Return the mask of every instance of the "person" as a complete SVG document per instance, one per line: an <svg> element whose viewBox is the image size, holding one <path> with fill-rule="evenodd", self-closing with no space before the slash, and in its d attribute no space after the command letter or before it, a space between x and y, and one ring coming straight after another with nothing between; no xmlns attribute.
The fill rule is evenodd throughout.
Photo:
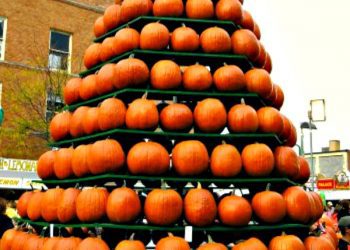
<svg viewBox="0 0 350 250"><path fill-rule="evenodd" d="M7 203L5 199L0 197L0 239L1 239L4 232L9 229L13 228L14 226L11 219L5 214L7 206Z"/></svg>
<svg viewBox="0 0 350 250"><path fill-rule="evenodd" d="M339 250L349 250L350 248L350 216L343 216L339 221L338 226L341 233L342 237L339 241L339 246L338 244Z"/></svg>
<svg viewBox="0 0 350 250"><path fill-rule="evenodd" d="M334 211L333 203L330 201L328 201L326 206L325 209L325 213L328 217L333 219L333 215Z"/></svg>
<svg viewBox="0 0 350 250"><path fill-rule="evenodd" d="M338 221L343 217L346 216L350 216L350 201L346 200L342 200L338 203L340 203L340 211L339 209L337 217Z"/></svg>

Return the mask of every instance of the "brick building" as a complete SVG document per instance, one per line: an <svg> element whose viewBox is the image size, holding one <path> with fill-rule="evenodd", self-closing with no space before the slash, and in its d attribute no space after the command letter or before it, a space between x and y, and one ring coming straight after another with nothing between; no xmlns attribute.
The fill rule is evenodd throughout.
<svg viewBox="0 0 350 250"><path fill-rule="evenodd" d="M20 84L32 85L34 91L36 82L41 82L48 69L56 74L60 72L68 77L77 73L83 69L82 62L83 53L93 38L92 28L95 19L103 13L105 7L114 1L112 0L13 0L11 1L0 1L0 90L2 88L2 96L0 104L4 110L5 116L4 122L0 126L0 157L9 158L35 159L46 149L46 142L42 136L26 131L18 131L17 127L13 125L15 114L21 113L34 123L38 115L28 105L19 103L21 100L14 102L15 96L21 94L12 88L16 81ZM47 108L45 102L36 105L45 111Z"/></svg>

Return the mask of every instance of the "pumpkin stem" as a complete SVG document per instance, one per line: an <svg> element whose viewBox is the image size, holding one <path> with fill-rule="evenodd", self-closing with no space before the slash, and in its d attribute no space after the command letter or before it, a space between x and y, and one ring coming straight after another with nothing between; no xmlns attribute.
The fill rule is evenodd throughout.
<svg viewBox="0 0 350 250"><path fill-rule="evenodd" d="M286 236L287 234L286 235L285 231L282 231L281 237L282 236Z"/></svg>
<svg viewBox="0 0 350 250"><path fill-rule="evenodd" d="M202 189L202 186L200 182L198 182L197 185L197 189Z"/></svg>
<svg viewBox="0 0 350 250"><path fill-rule="evenodd" d="M148 92L146 91L144 95L143 94L142 99L147 99Z"/></svg>
<svg viewBox="0 0 350 250"><path fill-rule="evenodd" d="M268 183L266 187L266 191L270 191L271 187L271 183Z"/></svg>
<svg viewBox="0 0 350 250"><path fill-rule="evenodd" d="M131 53L133 54L130 54L129 58L134 58L135 56L135 54Z"/></svg>
<svg viewBox="0 0 350 250"><path fill-rule="evenodd" d="M48 227L43 227L41 231L40 236L42 239L45 235L45 233Z"/></svg>
<svg viewBox="0 0 350 250"><path fill-rule="evenodd" d="M135 233L132 233L129 239L129 240L133 241L131 240L134 240Z"/></svg>
<svg viewBox="0 0 350 250"><path fill-rule="evenodd" d="M208 234L208 243L214 243L214 241L211 236L211 235Z"/></svg>
<svg viewBox="0 0 350 250"><path fill-rule="evenodd" d="M166 183L163 178L162 180L161 178L161 189L164 189L162 190L166 189Z"/></svg>
<svg viewBox="0 0 350 250"><path fill-rule="evenodd" d="M223 64L224 66L228 66L228 65L225 61Z"/></svg>
<svg viewBox="0 0 350 250"><path fill-rule="evenodd" d="M226 145L227 144L225 140L223 140L220 142L224 145Z"/></svg>
<svg viewBox="0 0 350 250"><path fill-rule="evenodd" d="M170 232L168 232L168 236L170 237L174 237L174 235Z"/></svg>
<svg viewBox="0 0 350 250"><path fill-rule="evenodd" d="M75 183L77 184L73 187L76 189L78 189L79 185L79 183Z"/></svg>
<svg viewBox="0 0 350 250"><path fill-rule="evenodd" d="M173 103L177 103L178 101L178 100L177 96L173 96Z"/></svg>
<svg viewBox="0 0 350 250"><path fill-rule="evenodd" d="M184 23L180 24L183 26L181 27L186 27L186 24Z"/></svg>
<svg viewBox="0 0 350 250"><path fill-rule="evenodd" d="M245 105L246 104L244 98L241 98L241 104Z"/></svg>

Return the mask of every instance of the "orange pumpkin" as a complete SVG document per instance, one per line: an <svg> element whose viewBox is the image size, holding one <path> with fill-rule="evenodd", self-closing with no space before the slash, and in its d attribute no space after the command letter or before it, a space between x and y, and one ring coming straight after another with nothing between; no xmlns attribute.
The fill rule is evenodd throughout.
<svg viewBox="0 0 350 250"><path fill-rule="evenodd" d="M335 248L331 241L328 239L324 237L320 237L310 236L304 240L305 250L319 249L326 250L335 250Z"/></svg>
<svg viewBox="0 0 350 250"><path fill-rule="evenodd" d="M68 80L65 86L63 91L64 101L67 105L69 105L76 102L80 100L79 90L82 83L82 79L80 78L70 78L72 79Z"/></svg>
<svg viewBox="0 0 350 250"><path fill-rule="evenodd" d="M97 141L90 147L90 153L87 160L89 169L91 173L95 175L98 174L105 173L110 171L115 172L119 171L123 167L125 160L125 155L123 150L121 146L118 141L110 139L105 140Z"/></svg>
<svg viewBox="0 0 350 250"><path fill-rule="evenodd" d="M272 69L272 62L271 57L269 53L267 53L266 56L264 64L262 68L266 70L269 73L271 73Z"/></svg>
<svg viewBox="0 0 350 250"><path fill-rule="evenodd" d="M212 85L213 79L210 72L205 66L197 64L188 67L184 70L183 79L183 87L188 90L197 91L201 91L209 89Z"/></svg>
<svg viewBox="0 0 350 250"><path fill-rule="evenodd" d="M259 67L262 67L264 64L266 59L267 53L264 46L263 45L260 41L258 41L259 47L259 53L258 57L254 60L255 64Z"/></svg>
<svg viewBox="0 0 350 250"><path fill-rule="evenodd" d="M108 37L104 39L101 45L99 57L100 56L100 61L104 62L112 58L117 55L115 51L115 37Z"/></svg>
<svg viewBox="0 0 350 250"><path fill-rule="evenodd" d="M252 206L254 213L259 219L265 223L271 224L280 222L286 215L287 210L286 203L282 195L276 192L267 190L255 194L252 200Z"/></svg>
<svg viewBox="0 0 350 250"><path fill-rule="evenodd" d="M98 119L98 123L99 129L103 131L111 129L116 128L122 127L125 123L126 109L125 104L120 100L116 98L108 98L103 101L100 106L99 110Z"/></svg>
<svg viewBox="0 0 350 250"><path fill-rule="evenodd" d="M262 177L270 175L270 174L274 168L274 157L273 153L269 147L264 144L256 143L245 146L243 150L241 155L242 159L243 167L245 171L249 176L258 177Z"/></svg>
<svg viewBox="0 0 350 250"><path fill-rule="evenodd" d="M88 134L87 135L95 133L99 131L99 125L98 121L99 113L99 108L97 107L92 107L87 110L86 115L83 119L82 123L84 134Z"/></svg>
<svg viewBox="0 0 350 250"><path fill-rule="evenodd" d="M202 50L206 53L225 53L231 51L231 40L229 35L226 30L223 29L218 27L210 27L212 28L208 28L201 33L200 38L200 43ZM190 1L194 1L192 0L188 0L187 3ZM204 2L201 0L202 4Z"/></svg>
<svg viewBox="0 0 350 250"><path fill-rule="evenodd" d="M172 49L175 51L186 51L191 52L197 50L199 47L200 42L199 41L199 36L196 32L196 31L189 27L183 26L178 28L177 28L172 32L171 37L171 41L170 39ZM163 1L161 0L156 0L159 1Z"/></svg>
<svg viewBox="0 0 350 250"><path fill-rule="evenodd" d="M116 65L116 71L115 76L117 80L113 83L116 89L121 89L126 87L139 86L143 84L148 81L150 72L146 64L141 60L134 58L129 58L119 61Z"/></svg>
<svg viewBox="0 0 350 250"><path fill-rule="evenodd" d="M263 132L264 133L274 133L278 135L283 131L283 119L279 111L276 109L272 107L261 107L257 112L258 119L259 123L259 131Z"/></svg>
<svg viewBox="0 0 350 250"><path fill-rule="evenodd" d="M110 194L107 201L107 205L106 212L108 217L111 222L118 223L125 223L133 221L137 218L141 211L141 202L137 194L134 190L126 187L122 187L113 190Z"/></svg>
<svg viewBox="0 0 350 250"><path fill-rule="evenodd" d="M120 24L121 9L120 5L116 4L112 4L106 8L103 17L103 22L105 27L107 31L112 29L116 27Z"/></svg>
<svg viewBox="0 0 350 250"><path fill-rule="evenodd" d="M87 113L90 108L86 106L82 106L78 108L73 112L70 122L70 135L73 137L80 137L84 135L83 122L84 118L86 117Z"/></svg>
<svg viewBox="0 0 350 250"><path fill-rule="evenodd" d="M258 26L257 22L254 22L254 26L253 33L254 33L258 40L260 40L261 36L261 33L259 25Z"/></svg>
<svg viewBox="0 0 350 250"><path fill-rule="evenodd" d="M298 175L294 178L295 181L301 184L304 184L309 180L310 176L310 167L308 162L304 157L300 156L298 156L299 164L299 171Z"/></svg>
<svg viewBox="0 0 350 250"><path fill-rule="evenodd" d="M85 189L80 192L76 199L76 214L78 219L82 222L91 222L96 221L102 218L106 213L106 208L108 196L109 195L107 190L103 188L93 188L89 189Z"/></svg>
<svg viewBox="0 0 350 250"><path fill-rule="evenodd" d="M144 212L148 223L163 226L170 225L178 221L182 214L183 206L183 202L181 196L174 190L153 189L147 196L145 201L144 208Z"/></svg>
<svg viewBox="0 0 350 250"><path fill-rule="evenodd" d="M292 148L287 146L279 146L277 147L276 147L274 152L275 162L275 167L279 175L283 176L287 176L288 178L293 179L297 178L297 177L299 173L299 161L298 156Z"/></svg>
<svg viewBox="0 0 350 250"><path fill-rule="evenodd" d="M127 161L128 169L132 174L137 175L160 175L166 173L169 169L170 163L170 159L169 155L167 151L161 144L154 142L149 141L147 142L142 142L138 143L132 147L128 153L127 157Z"/></svg>
<svg viewBox="0 0 350 250"><path fill-rule="evenodd" d="M119 242L115 249L116 250L146 250L145 246L144 246L143 242L142 242L138 240L124 240L120 242Z"/></svg>
<svg viewBox="0 0 350 250"><path fill-rule="evenodd" d="M227 20L235 22L239 22L241 20L242 16L242 7L241 3L237 0L219 0L217 3L215 8L216 16L219 20Z"/></svg>
<svg viewBox="0 0 350 250"><path fill-rule="evenodd" d="M92 98L98 95L97 88L98 90L97 81L97 75L89 75L84 78L83 79L79 89L79 95L82 100L87 100Z"/></svg>
<svg viewBox="0 0 350 250"><path fill-rule="evenodd" d="M99 62L100 64L100 56L101 44L97 43L93 43L87 48L84 54L84 59L83 57L84 64L87 69L89 69L98 64Z"/></svg>
<svg viewBox="0 0 350 250"><path fill-rule="evenodd" d="M91 150L91 145L78 145L80 146L76 147L73 153L71 167L72 165L72 170L75 176L80 177L90 174L90 171L88 165L88 158L90 154Z"/></svg>
<svg viewBox="0 0 350 250"><path fill-rule="evenodd" d="M184 104L178 103L173 103L163 108L160 114L160 121L161 125L164 130L175 131L185 131L192 127L193 121L193 116L192 112L190 108Z"/></svg>
<svg viewBox="0 0 350 250"><path fill-rule="evenodd" d="M25 218L27 217L27 208L31 198L34 194L35 193L31 191L27 191L23 193L18 200L17 205L17 211L20 217Z"/></svg>
<svg viewBox="0 0 350 250"><path fill-rule="evenodd" d="M33 194L30 198L27 207L27 215L30 220L35 221L40 219L41 217L41 212L40 205L42 201L44 194L44 192L33 192Z"/></svg>
<svg viewBox="0 0 350 250"><path fill-rule="evenodd" d="M222 131L226 124L227 120L227 115L225 107L222 102L218 99L211 98L207 98L197 103L197 104L194 110L194 120L195 124L201 131L209 133L213 133Z"/></svg>
<svg viewBox="0 0 350 250"><path fill-rule="evenodd" d="M53 166L54 166L55 155L55 151L48 151L44 153L40 156L40 157L37 164L37 172L38 176L42 179L46 179L54 177L55 175Z"/></svg>
<svg viewBox="0 0 350 250"><path fill-rule="evenodd" d="M255 23L251 14L246 10L242 10L242 17L239 23L244 29L248 29L252 31L254 31L254 27Z"/></svg>
<svg viewBox="0 0 350 250"><path fill-rule="evenodd" d="M11 250L11 247L14 239L19 232L17 230L13 229L9 229L4 232L0 241L0 249L5 250Z"/></svg>
<svg viewBox="0 0 350 250"><path fill-rule="evenodd" d="M12 241L12 243L11 250L23 250L28 241L31 236L31 235L25 232L23 232L19 231L15 236Z"/></svg>
<svg viewBox="0 0 350 250"><path fill-rule="evenodd" d="M108 246L102 239L98 238L88 237L83 240L76 249L77 250L110 250L110 248Z"/></svg>
<svg viewBox="0 0 350 250"><path fill-rule="evenodd" d="M144 26L141 31L140 36L140 48L143 49L158 50L162 50L166 48L169 45L170 35L168 28L164 25L160 23L156 22L154 23L150 23Z"/></svg>
<svg viewBox="0 0 350 250"><path fill-rule="evenodd" d="M104 19L103 16L101 16L97 18L94 24L93 32L94 32L95 37L99 37L105 34L107 31L106 27L105 27L103 19Z"/></svg>
<svg viewBox="0 0 350 250"><path fill-rule="evenodd" d="M64 191L58 201L57 214L57 216L58 220L62 223L66 223L75 219L76 217L76 204L77 198L81 191L79 189L73 188L69 188L65 190Z"/></svg>
<svg viewBox="0 0 350 250"><path fill-rule="evenodd" d="M119 79L116 78L116 68L114 64L112 64L108 63L103 66L102 67L99 71L96 78L96 90L98 94L99 95L100 95L111 92L116 84L115 82Z"/></svg>
<svg viewBox="0 0 350 250"><path fill-rule="evenodd" d="M132 28L127 27L120 30L115 34L114 45L114 52L118 55L122 54L126 52L140 47L140 35L138 31Z"/></svg>
<svg viewBox="0 0 350 250"><path fill-rule="evenodd" d="M63 139L69 135L69 131L71 120L72 117L70 112L63 112L54 116L50 123L49 129L50 131L51 137L56 141Z"/></svg>
<svg viewBox="0 0 350 250"><path fill-rule="evenodd" d="M46 239L37 235L31 234L33 235L30 235L23 248L23 250L35 250L42 249L43 246Z"/></svg>
<svg viewBox="0 0 350 250"><path fill-rule="evenodd" d="M270 96L272 92L273 88L272 82L269 74L266 70L262 69L252 69L245 73L246 83L247 81L247 90L250 92L256 93L260 95L261 97L266 98Z"/></svg>
<svg viewBox="0 0 350 250"><path fill-rule="evenodd" d="M296 145L297 139L297 134L296 129L292 123L290 121L291 128L290 133L287 139L284 144L286 146L294 147Z"/></svg>
<svg viewBox="0 0 350 250"><path fill-rule="evenodd" d="M214 5L212 1L210 0L187 0L185 8L186 12L186 16L189 18L198 19L209 19L213 17L214 17Z"/></svg>
<svg viewBox="0 0 350 250"><path fill-rule="evenodd" d="M279 85L275 84L273 84L276 94L274 99L272 100L272 104L275 108L279 110L282 106L284 102L284 94L282 89Z"/></svg>
<svg viewBox="0 0 350 250"><path fill-rule="evenodd" d="M58 219L57 216L58 202L63 194L64 190L60 188L56 188L52 189L49 189L44 193L40 204L39 204L41 208L41 216L45 221L50 222L56 221Z"/></svg>
<svg viewBox="0 0 350 250"><path fill-rule="evenodd" d="M231 250L268 250L268 249L263 242L262 243L259 239L252 237L253 238L249 238L249 239L239 243L238 244L233 246Z"/></svg>
<svg viewBox="0 0 350 250"><path fill-rule="evenodd" d="M173 167L178 174L182 176L191 176L198 175L204 172L208 169L209 163L209 157L208 152L205 146L202 142L194 140L190 140L186 141L183 141L176 144L172 151L172 161Z"/></svg>
<svg viewBox="0 0 350 250"><path fill-rule="evenodd" d="M280 132L280 137L285 140L290 136L291 130L291 123L289 119L285 116L281 114L283 121L283 129L281 133Z"/></svg>
<svg viewBox="0 0 350 250"><path fill-rule="evenodd" d="M158 89L170 89L177 88L181 85L182 79L181 71L179 66L174 62L170 60L161 60L156 63L153 66L151 70L150 81L153 88Z"/></svg>
<svg viewBox="0 0 350 250"><path fill-rule="evenodd" d="M238 196L233 195L229 195L229 196L224 197L220 202L218 206L218 212L220 220L225 225L238 227L239 226L246 226L250 222L252 215L252 208L250 204L245 198Z"/></svg>
<svg viewBox="0 0 350 250"><path fill-rule="evenodd" d="M202 189L200 183L197 188L189 190L186 195L184 199L184 214L186 219L191 225L196 226L206 226L211 225L214 221L216 216L217 210L216 202L212 193L208 190Z"/></svg>
<svg viewBox="0 0 350 250"><path fill-rule="evenodd" d="M270 242L269 246L269 250L282 250L286 249L301 250L306 250L306 249L303 243L297 236L293 235L286 235L282 234L284 235L274 237Z"/></svg>
<svg viewBox="0 0 350 250"><path fill-rule="evenodd" d="M287 212L287 216L291 219L296 222L300 222L305 224L309 222L311 218L311 208L309 198L306 192L301 187L297 186L293 186L286 189L283 193L283 197L286 203Z"/></svg>
<svg viewBox="0 0 350 250"><path fill-rule="evenodd" d="M54 250L55 245L59 242L60 238L58 237L50 237L52 238L47 238L42 248L42 250Z"/></svg>
<svg viewBox="0 0 350 250"><path fill-rule="evenodd" d="M246 86L246 82L243 71L238 67L234 65L226 65L216 70L213 76L213 80L216 88L220 91L232 91L232 92L241 90L245 88Z"/></svg>
<svg viewBox="0 0 350 250"><path fill-rule="evenodd" d="M165 16L178 17L182 15L184 11L184 5L182 0L155 0L153 6L153 15L156 16Z"/></svg>
<svg viewBox="0 0 350 250"><path fill-rule="evenodd" d="M260 51L260 46L258 40L255 36L250 30L246 29L241 29L234 32L231 38L233 53L236 54L243 55L247 56L250 60L255 61L258 59Z"/></svg>
<svg viewBox="0 0 350 250"><path fill-rule="evenodd" d="M58 242L55 245L53 249L54 250L73 249L77 249L77 248L82 240L80 238L74 237L70 237L66 238L60 238Z"/></svg>
<svg viewBox="0 0 350 250"><path fill-rule="evenodd" d="M55 154L54 166L53 166L55 174L55 176L59 179L65 179L73 175L72 166L72 160L74 149L72 148L60 148Z"/></svg>
<svg viewBox="0 0 350 250"><path fill-rule="evenodd" d="M121 9L121 14L120 18L122 23L125 23L139 16L146 15L152 10L152 2L151 2L147 0L125 0L122 2Z"/></svg>
<svg viewBox="0 0 350 250"><path fill-rule="evenodd" d="M227 250L227 248L224 244L213 242L213 241L209 235L209 238L208 243L205 243L198 247L197 250Z"/></svg>
<svg viewBox="0 0 350 250"><path fill-rule="evenodd" d="M159 118L157 107L154 101L141 98L142 99L137 99L132 102L129 106L126 112L126 126L131 129L154 129L158 126Z"/></svg>
<svg viewBox="0 0 350 250"><path fill-rule="evenodd" d="M258 128L259 124L258 116L256 111L255 110L255 109L250 106L245 104L243 100L241 104L234 105L230 110L228 114L228 125L229 129L233 132L239 133L243 133L256 132Z"/></svg>
<svg viewBox="0 0 350 250"><path fill-rule="evenodd" d="M233 145L227 144L224 144L216 146L212 152L210 159L210 169L212 174L217 177L233 177L237 175L241 172L242 166L242 162L240 154L238 150Z"/></svg>

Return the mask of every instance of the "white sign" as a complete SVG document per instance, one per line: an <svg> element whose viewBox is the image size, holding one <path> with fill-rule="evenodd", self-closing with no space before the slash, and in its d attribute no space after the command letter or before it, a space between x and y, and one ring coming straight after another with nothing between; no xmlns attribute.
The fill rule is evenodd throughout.
<svg viewBox="0 0 350 250"><path fill-rule="evenodd" d="M14 159L8 158L0 158L0 171L2 170L7 171L26 172L34 172L35 174L37 167L37 161L29 160Z"/></svg>

